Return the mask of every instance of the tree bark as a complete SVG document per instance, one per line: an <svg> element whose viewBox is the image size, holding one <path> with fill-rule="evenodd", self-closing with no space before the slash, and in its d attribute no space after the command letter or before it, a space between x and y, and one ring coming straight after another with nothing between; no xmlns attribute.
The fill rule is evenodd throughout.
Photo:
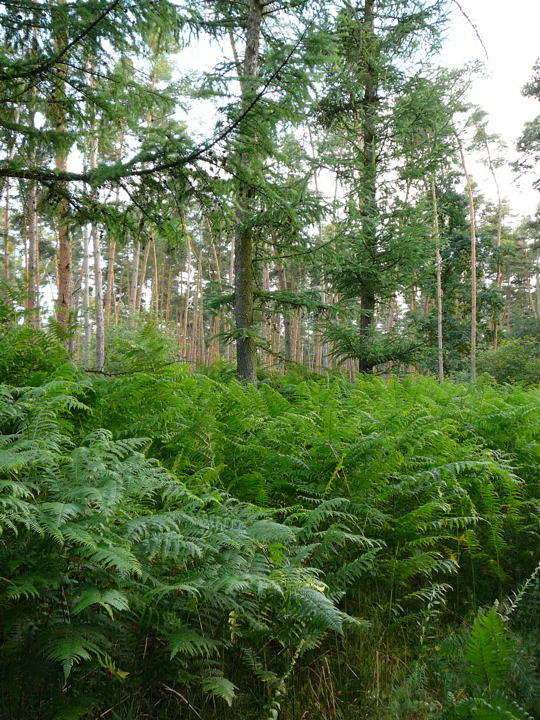
<svg viewBox="0 0 540 720"><path fill-rule="evenodd" d="M109 246L107 266L107 281L104 306L104 317L106 325L110 321L112 311L115 292L115 271L114 273L116 254L116 239L112 238L109 242ZM115 153L117 162L120 163L122 159L124 143L124 130L121 126L118 146ZM119 205L120 197L120 187L117 185L115 200L117 206Z"/></svg>
<svg viewBox="0 0 540 720"><path fill-rule="evenodd" d="M81 273L81 282L83 286L82 301L83 327L82 354L82 361L86 368L89 364L89 355L91 328L90 327L89 302L89 239L87 226L83 230L83 261Z"/></svg>
<svg viewBox="0 0 540 720"><path fill-rule="evenodd" d="M374 292L369 288L362 291L360 298L361 305L360 316L360 355L358 361L359 371L363 373L368 373L373 371L374 363L367 355L363 355L368 349L372 333L376 300Z"/></svg>
<svg viewBox="0 0 540 720"><path fill-rule="evenodd" d="M183 317L182 324L182 350L183 354L189 357L188 352L189 345L188 344L189 309L191 288L191 282L192 248L190 239L188 235L187 241L188 245L187 268L186 288L185 292Z"/></svg>
<svg viewBox="0 0 540 720"><path fill-rule="evenodd" d="M27 322L30 326L38 329L40 325L39 304L39 236L37 206L37 187L35 181L30 181L28 191L27 213L28 223L28 274L27 301L26 308L28 313Z"/></svg>
<svg viewBox="0 0 540 720"><path fill-rule="evenodd" d="M100 233L97 223L93 222L91 232L92 246L94 258L94 283L95 291L94 295L95 311L96 335L96 369L99 371L103 370L105 359L105 341L104 318L103 293L101 240ZM90 162L91 170L97 168L98 142L97 128L93 127L92 144ZM93 197L97 202L97 192Z"/></svg>
<svg viewBox="0 0 540 720"><path fill-rule="evenodd" d="M284 336L284 359L286 365L293 361L293 341L292 332L291 311L286 309L282 312ZM284 265L282 259L278 257L276 250L276 266L278 277L278 286L280 291L285 291L289 289Z"/></svg>
<svg viewBox="0 0 540 720"><path fill-rule="evenodd" d="M8 177L6 182L5 191L4 221L3 236L3 275L5 283L9 283L10 277L10 244L9 240L10 226L10 181Z"/></svg>
<svg viewBox="0 0 540 720"><path fill-rule="evenodd" d="M137 292L135 309L137 313L140 312L142 303L143 295L143 291L146 280L148 261L150 249L152 242L153 242L152 235L150 235L147 241L143 258L143 261L140 273L139 280L137 287Z"/></svg>
<svg viewBox="0 0 540 720"><path fill-rule="evenodd" d="M107 283L105 296L104 315L105 324L109 322L113 305L115 278L114 272L116 255L116 240L110 239L107 266Z"/></svg>
<svg viewBox="0 0 540 720"><path fill-rule="evenodd" d="M456 134L463 171L465 175L469 208L470 238L470 261L471 283L471 319L470 342L470 375L472 381L476 380L477 371L476 367L477 345L477 270L476 247L476 217L475 206L471 176L468 171L462 144L458 136Z"/></svg>
<svg viewBox="0 0 540 720"><path fill-rule="evenodd" d="M236 347L237 351L237 374L242 380L253 381L256 377L256 346L253 334L255 330L254 315L254 290L253 239L252 230L247 224L251 207L252 188L244 181L238 186L235 238L235 259L234 263L235 275L235 321L237 333ZM247 107L255 92L258 73L260 38L264 5L260 0L249 0L244 58L241 81L242 107ZM239 166L249 170L254 165L246 149L241 149L238 158ZM243 122L240 128L240 144L245 145L249 140L248 130Z"/></svg>
<svg viewBox="0 0 540 720"><path fill-rule="evenodd" d="M155 238L152 236L152 246L153 268L150 309L154 314L156 322L159 322L160 309L159 274L158 262Z"/></svg>
<svg viewBox="0 0 540 720"><path fill-rule="evenodd" d="M9 284L10 276L10 223L11 219L10 214L10 196L11 182L8 176L5 183L5 201L3 237L3 277L5 282ZM13 158L15 150L15 143L12 143L8 150L7 160L11 161ZM19 118L19 114L18 110L15 114L15 122L18 123Z"/></svg>
<svg viewBox="0 0 540 720"><path fill-rule="evenodd" d="M140 242L138 239L133 252L131 280L130 285L130 310L134 318L137 310L137 306L139 285L139 270L140 248Z"/></svg>
<svg viewBox="0 0 540 720"><path fill-rule="evenodd" d="M438 377L440 383L444 382L444 362L443 339L443 304L442 281L442 264L440 248L440 237L438 207L435 182L434 178L431 179L431 188L433 212L433 232L435 247L436 271L436 294L437 316L437 347L438 369Z"/></svg>
<svg viewBox="0 0 540 720"><path fill-rule="evenodd" d="M170 315L172 292L172 285L173 273L172 266L169 266L167 286L165 306L165 322L168 323L170 322Z"/></svg>
<svg viewBox="0 0 540 720"><path fill-rule="evenodd" d="M502 242L502 224L503 212L500 188L494 166L487 137L484 140L488 161L488 165L496 189L497 201L497 217L496 240L497 255L496 264L496 285L499 291L502 289L502 266L499 254ZM496 313L493 322L493 346L496 350L498 346L498 337L500 322L500 313Z"/></svg>
<svg viewBox="0 0 540 720"><path fill-rule="evenodd" d="M58 270L58 293L56 307L56 320L66 337L66 346L72 350L72 343L68 338L72 301L72 245L69 224L69 205L66 184L58 185L62 194L57 209ZM58 133L64 134L67 129L65 87L66 66L62 61L56 68L56 83L55 94L56 98L55 109L55 128ZM66 173L69 149L62 139L55 152L55 168L58 173ZM59 48L66 44L65 31L61 30L55 40L55 47ZM65 0L57 0L58 6L64 5Z"/></svg>
<svg viewBox="0 0 540 720"><path fill-rule="evenodd" d="M376 123L379 105L379 81L377 61L375 26L375 0L365 0L361 39L363 44L360 49L365 77L364 95L362 101L363 112L360 203L362 237L363 245L374 258L377 254L377 218L378 214L377 197L377 180L378 140ZM368 360L367 353L371 340L376 303L376 296L371 272L364 280L360 295L360 342L359 371L364 372L371 372L374 366L373 362Z"/></svg>

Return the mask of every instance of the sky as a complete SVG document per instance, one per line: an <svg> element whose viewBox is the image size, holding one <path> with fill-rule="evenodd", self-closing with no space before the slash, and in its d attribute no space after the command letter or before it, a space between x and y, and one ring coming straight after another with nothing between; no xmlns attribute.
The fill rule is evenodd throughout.
<svg viewBox="0 0 540 720"><path fill-rule="evenodd" d="M487 112L489 117L488 126L490 132L499 134L508 146L508 157L511 161L516 155L515 146L525 122L540 114L540 106L534 99L522 97L521 89L532 77L532 69L536 58L540 57L540 0L459 0L459 4L477 29L487 52L487 57L473 28L456 6L452 12L452 19L439 61L442 66L458 67L475 60L483 60L487 73L486 77L475 79L469 98ZM513 209L521 215L533 214L540 202L540 194L532 188L531 177L524 178L518 184L515 174L510 170L501 168L498 173L502 196L508 198ZM486 196L494 200L495 192L489 190L494 185L486 170L476 162L472 168L475 180L480 184Z"/></svg>

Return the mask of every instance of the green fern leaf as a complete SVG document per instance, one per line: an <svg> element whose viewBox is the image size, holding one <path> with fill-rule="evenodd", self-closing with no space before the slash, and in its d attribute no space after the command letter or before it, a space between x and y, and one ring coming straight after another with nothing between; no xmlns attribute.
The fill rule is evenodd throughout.
<svg viewBox="0 0 540 720"><path fill-rule="evenodd" d="M223 676L215 675L209 675L202 679L202 686L204 690L214 696L222 699L230 706L232 705L235 695L236 686L230 681Z"/></svg>
<svg viewBox="0 0 540 720"><path fill-rule="evenodd" d="M486 615L480 615L475 619L471 635L465 654L471 676L478 685L486 688L489 692L502 687L509 682L509 674L513 653L513 645L506 624L493 607Z"/></svg>
<svg viewBox="0 0 540 720"><path fill-rule="evenodd" d="M92 605L97 604L103 607L113 619L113 609L121 611L127 610L129 607L128 601L125 595L119 591L114 589L102 590L95 588L90 588L83 591L78 601L73 608L73 612L75 615L79 614L84 610Z"/></svg>

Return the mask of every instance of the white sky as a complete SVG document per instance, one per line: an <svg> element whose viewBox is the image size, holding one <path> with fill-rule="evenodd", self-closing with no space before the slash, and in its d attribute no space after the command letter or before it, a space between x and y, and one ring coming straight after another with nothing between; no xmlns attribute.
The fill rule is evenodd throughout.
<svg viewBox="0 0 540 720"><path fill-rule="evenodd" d="M440 59L440 64L449 67L459 67L470 61L481 59L486 67L488 77L475 79L470 95L470 100L487 111L489 131L500 135L508 146L507 158L512 161L516 156L515 145L525 122L540 114L540 106L537 101L522 96L521 89L532 77L532 68L536 58L540 56L540 0L460 0L460 5L478 30L488 54L487 58L474 30L456 6L452 13L453 18ZM510 170L501 168L498 173L502 196L508 198L513 209L519 214L533 214L540 201L540 194L532 188L531 177L523 178L518 184L514 173ZM487 198L494 200L493 183L484 169L478 164L472 167L474 176Z"/></svg>

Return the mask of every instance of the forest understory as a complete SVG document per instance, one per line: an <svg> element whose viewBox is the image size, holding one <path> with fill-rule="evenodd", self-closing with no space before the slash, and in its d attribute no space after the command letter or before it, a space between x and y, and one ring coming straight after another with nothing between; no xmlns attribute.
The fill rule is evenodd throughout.
<svg viewBox="0 0 540 720"><path fill-rule="evenodd" d="M150 325L110 336L111 361L103 374L89 374L73 363L55 335L21 327L2 333L0 342L1 504L1 604L0 706L5 718L215 718L309 720L423 718L524 719L538 717L538 626L540 598L538 505L540 401L539 389L498 385L488 376L464 385L418 376L385 379L362 375L353 384L340 374L293 373L261 377L255 385L238 382L232 366L211 366L199 373L168 361L172 342Z"/></svg>
<svg viewBox="0 0 540 720"><path fill-rule="evenodd" d="M479 64L441 67L441 51L459 17L490 61L466 0L9 0L0 7L0 720L530 720L540 717L540 500L540 209L524 200L540 187L540 115L519 121L510 143L492 131L492 120L476 102L483 71ZM540 58L514 95L538 114ZM515 19L494 4L493 17L506 24Z"/></svg>

